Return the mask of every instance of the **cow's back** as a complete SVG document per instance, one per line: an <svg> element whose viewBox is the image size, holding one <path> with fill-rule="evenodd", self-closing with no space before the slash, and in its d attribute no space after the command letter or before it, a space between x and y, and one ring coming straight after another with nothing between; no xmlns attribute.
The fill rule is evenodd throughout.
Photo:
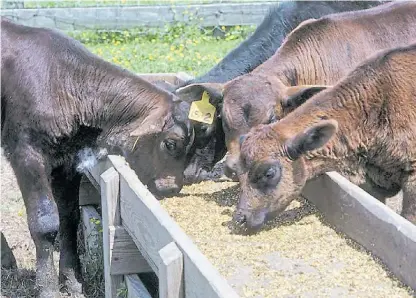
<svg viewBox="0 0 416 298"><path fill-rule="evenodd" d="M393 47L404 46L416 38L416 2L401 2L399 3L389 3L371 9L330 15L316 20L305 21L289 34L286 40L273 58L264 64L265 67L278 68L280 73L285 73L287 77L283 82L289 85L312 84L333 84L355 66L377 51Z"/></svg>
<svg viewBox="0 0 416 298"><path fill-rule="evenodd" d="M70 135L75 127L77 115L82 113L85 104L66 95L70 92L74 94L81 94L89 91L80 89L75 80L84 81L92 77L81 77L86 64L96 63L97 69L100 61L91 59L91 55L78 42L67 37L54 29L29 27L12 22L2 18L1 42L2 46L1 53L1 77L2 123L2 139L7 143L17 141L17 137L13 135L18 131L27 135L37 135L37 141L53 142L65 135Z"/></svg>

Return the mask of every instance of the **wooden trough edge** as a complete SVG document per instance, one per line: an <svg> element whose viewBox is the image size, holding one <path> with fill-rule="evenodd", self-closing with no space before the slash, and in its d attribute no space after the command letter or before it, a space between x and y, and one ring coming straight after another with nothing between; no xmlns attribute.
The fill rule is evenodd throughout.
<svg viewBox="0 0 416 298"><path fill-rule="evenodd" d="M120 175L120 185L121 213L124 227L129 233L140 250L149 263L154 269L155 273L160 276L163 265L163 260L158 252L171 242L175 243L183 255L183 278L185 297L221 297L228 298L239 297L234 290L220 274L179 226L169 215L159 202L141 182L133 170L125 163L124 159L118 156L109 156L111 162Z"/></svg>
<svg viewBox="0 0 416 298"><path fill-rule="evenodd" d="M303 196L312 202L324 216L326 221L340 231L361 245L381 260L398 279L416 291L416 226L411 223L375 198L337 172L329 172L315 179L308 181L303 191Z"/></svg>
<svg viewBox="0 0 416 298"><path fill-rule="evenodd" d="M89 171L89 177L93 184L99 184L101 174L113 166L120 175L120 201L122 225L131 237L139 250L155 273L159 276L163 261L158 252L168 244L174 241L183 255L183 269L184 297L217 297L230 298L239 297L235 291L220 274L217 270L199 250L193 242L163 208L157 200L141 182L135 173L128 165L124 158L120 156L110 155Z"/></svg>
<svg viewBox="0 0 416 298"><path fill-rule="evenodd" d="M117 290L120 286L125 275L127 287L129 285L127 277L129 277L133 293L137 293L141 288L135 280L140 279L136 273L151 272L151 269L139 251L128 233L121 227L110 227L110 246L102 245L100 235L102 232L105 239L105 226L102 218L94 206L84 205L81 209L81 216L83 225L85 254L87 255L88 261L93 263L100 262L99 257L102 254L99 252L103 250L105 286L106 297L117 297ZM110 250L110 259L109 262L105 256L109 253L105 250ZM130 296L133 297L150 297L150 293L149 296ZM111 263L110 271L108 267Z"/></svg>

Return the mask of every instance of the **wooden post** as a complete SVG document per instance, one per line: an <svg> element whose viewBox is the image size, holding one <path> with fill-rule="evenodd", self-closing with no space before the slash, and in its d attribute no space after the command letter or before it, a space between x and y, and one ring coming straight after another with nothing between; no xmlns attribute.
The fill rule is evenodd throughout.
<svg viewBox="0 0 416 298"><path fill-rule="evenodd" d="M113 298L117 297L117 289L123 280L123 275L111 275L111 268L112 250L110 244L114 244L114 226L117 226L121 224L119 201L119 174L112 166L102 174L100 179L101 197L103 232L104 271L105 283L105 298Z"/></svg>
<svg viewBox="0 0 416 298"><path fill-rule="evenodd" d="M99 258L101 255L101 250L100 231L102 223L101 218L96 209L92 206L81 206L81 216L83 224L84 244L85 248L85 252L88 259L84 265L92 266L93 263L100 262Z"/></svg>
<svg viewBox="0 0 416 298"><path fill-rule="evenodd" d="M99 205L100 203L100 196L99 191L95 188L87 177L87 176L83 175L81 179L79 193L79 204L80 206L93 205Z"/></svg>
<svg viewBox="0 0 416 298"><path fill-rule="evenodd" d="M182 253L178 248L174 242L171 242L158 251L161 258L162 262L159 269L159 298L180 298L184 297L183 284L183 257Z"/></svg>

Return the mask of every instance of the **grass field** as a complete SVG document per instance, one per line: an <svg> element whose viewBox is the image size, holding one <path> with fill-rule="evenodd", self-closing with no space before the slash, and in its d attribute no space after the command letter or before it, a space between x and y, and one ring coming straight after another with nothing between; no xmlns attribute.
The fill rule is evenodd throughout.
<svg viewBox="0 0 416 298"><path fill-rule="evenodd" d="M85 43L90 50L105 59L135 72L170 72L185 71L194 75L202 74L216 64L226 53L237 45L250 31L246 28L238 28L231 30L224 39L217 39L207 34L201 34L197 29L180 26L173 28L165 28L163 32L151 32L147 34L131 32L125 32L121 34L109 33L98 34L90 32L79 33L75 37ZM2 150L1 159L1 226L6 238L16 257L19 270L2 270L1 297L36 297L34 288L35 282L35 250L33 242L29 234L26 221L26 214L21 195L12 170L6 160ZM59 255L56 253L56 262Z"/></svg>

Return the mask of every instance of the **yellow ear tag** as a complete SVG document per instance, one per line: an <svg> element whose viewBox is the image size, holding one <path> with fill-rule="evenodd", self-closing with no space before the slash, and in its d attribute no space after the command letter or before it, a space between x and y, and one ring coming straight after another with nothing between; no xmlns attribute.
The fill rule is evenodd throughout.
<svg viewBox="0 0 416 298"><path fill-rule="evenodd" d="M204 123L211 124L212 124L215 114L216 109L209 101L209 96L208 94L205 90L200 101L196 101L192 102L189 113L188 117L189 119Z"/></svg>

